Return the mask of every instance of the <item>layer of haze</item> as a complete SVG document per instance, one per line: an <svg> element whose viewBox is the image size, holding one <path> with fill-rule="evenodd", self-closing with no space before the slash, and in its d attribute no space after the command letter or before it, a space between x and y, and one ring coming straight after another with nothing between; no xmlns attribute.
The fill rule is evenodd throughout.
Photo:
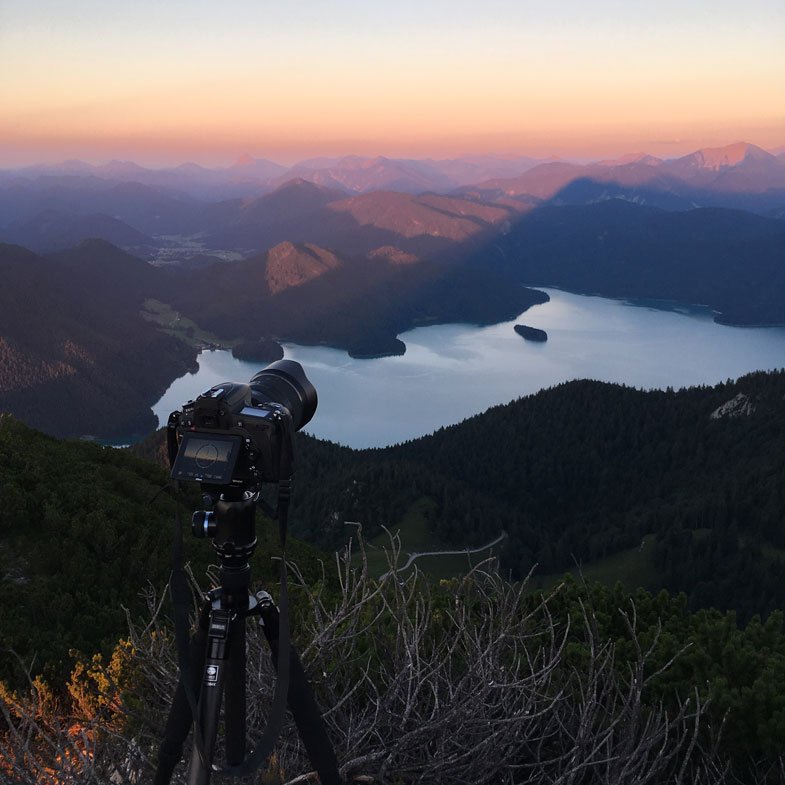
<svg viewBox="0 0 785 785"><path fill-rule="evenodd" d="M529 0L401 0L395 3L242 0L109 3L101 0L0 0L0 164L12 165L46 159L127 157L155 165L194 159L208 164L227 163L244 151L286 162L317 154L448 155L484 151L593 156L641 149L666 156L742 139L770 148L785 141L785 18L782 0L753 1L742 6L723 0L692 2L662 0L655 5L617 0L533 2Z"/></svg>

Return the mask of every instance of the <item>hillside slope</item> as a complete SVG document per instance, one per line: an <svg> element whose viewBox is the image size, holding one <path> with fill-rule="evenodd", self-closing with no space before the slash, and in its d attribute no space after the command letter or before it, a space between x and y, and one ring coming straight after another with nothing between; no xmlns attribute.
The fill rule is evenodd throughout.
<svg viewBox="0 0 785 785"><path fill-rule="evenodd" d="M475 263L516 276L520 282L530 285L552 285L573 291L615 297L669 299L681 302L707 304L719 312L721 321L736 324L785 324L785 222L740 211L715 208L671 212L611 199L597 204L539 208L520 218L507 233L477 255Z"/></svg>
<svg viewBox="0 0 785 785"><path fill-rule="evenodd" d="M126 608L134 619L148 611L145 594L150 587L160 594L166 584L171 566L171 546L175 504L169 493L158 493L168 479L162 468L122 450L82 442L57 440L25 426L6 415L0 417L0 650L12 649L35 674L44 671L59 684L72 668L71 648L90 656L98 650L109 651L126 629ZM270 556L277 552L277 529L259 518L258 529L259 544L253 562L254 580L272 587L277 583L277 566ZM190 537L187 511L183 516L185 558L191 563L195 576L206 587L205 569L216 560L209 542ZM295 540L288 545L291 557L308 576L323 575L314 550ZM14 657L0 656L0 680L20 678L21 671ZM186 489L181 501L190 509L201 505L197 489Z"/></svg>
<svg viewBox="0 0 785 785"><path fill-rule="evenodd" d="M488 542L504 530L510 535L502 555L505 566L521 577L537 562L539 573L566 571L577 563L588 566L647 543L648 588L687 592L693 607L710 606L738 610L741 618L785 607L785 590L780 579L785 563L785 418L785 372L752 374L729 384L674 391L644 391L593 381L570 382L511 403L404 445L380 450L354 451L303 438L298 460L296 516L300 532L325 544L346 535L343 520L361 521L369 535L383 525L396 526L404 510L424 496L433 502L426 520L433 537L457 547Z"/></svg>
<svg viewBox="0 0 785 785"><path fill-rule="evenodd" d="M385 527L395 530L414 508L425 531L416 540L457 548L488 543L503 531L509 535L501 554L504 567L520 578L536 563L538 574L564 572L579 564L587 569L632 551L642 554L648 570L637 578L651 590L685 591L692 607L734 608L742 619L785 607L785 590L781 578L785 563L785 371L751 374L733 382L676 391L646 391L595 381L572 381L493 409L436 433L390 448L357 451L299 434L292 516L293 529L302 537L325 548L336 546L356 530L343 522L361 522L367 539ZM160 435L134 448L138 453L160 461ZM615 579L601 569L593 575Z"/></svg>
<svg viewBox="0 0 785 785"><path fill-rule="evenodd" d="M142 301L156 271L145 263L102 241L87 241L71 251L48 257L39 256L18 246L0 245L0 273L4 282L0 290L0 411L9 411L31 425L57 435L95 435L126 439L154 428L156 422L149 408L175 377L186 372L195 362L195 350L156 329L139 315Z"/></svg>

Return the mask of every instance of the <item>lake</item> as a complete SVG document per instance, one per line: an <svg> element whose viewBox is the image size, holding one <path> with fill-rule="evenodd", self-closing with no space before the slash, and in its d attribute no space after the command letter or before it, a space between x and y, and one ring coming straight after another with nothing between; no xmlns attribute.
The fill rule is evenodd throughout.
<svg viewBox="0 0 785 785"><path fill-rule="evenodd" d="M710 309L657 302L631 302L574 294L545 287L552 301L529 309L517 319L488 327L454 324L417 328L399 336L408 347L404 356L355 361L344 350L285 344L285 356L301 363L318 391L319 404L315 417L305 430L316 436L354 447L382 446L411 439L479 413L490 407L571 379L587 378L620 383L646 389L712 384L756 370L785 367L785 327L750 328L730 327L714 323ZM152 410L164 425L170 411L222 380L246 381L264 365L236 360L228 351L204 351L199 357L199 371L176 380ZM526 341L512 330L516 322L545 330L549 336L546 344Z"/></svg>

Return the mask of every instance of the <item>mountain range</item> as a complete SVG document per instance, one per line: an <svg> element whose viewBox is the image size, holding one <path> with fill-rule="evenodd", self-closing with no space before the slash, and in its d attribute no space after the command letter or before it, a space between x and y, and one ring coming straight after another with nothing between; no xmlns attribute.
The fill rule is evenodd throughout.
<svg viewBox="0 0 785 785"><path fill-rule="evenodd" d="M413 326L443 322L489 323L512 318L546 297L524 285L553 285L577 291L617 297L666 299L712 306L723 321L739 324L785 323L785 223L742 211L711 208L672 212L618 200L586 205L547 206L513 217L505 209L448 198L374 193L339 201L340 211L329 201L311 215L331 217L327 223L307 222L298 240L282 240L273 247L242 260L192 268L153 266L102 241L86 241L67 251L40 255L13 245L0 246L0 269L4 283L0 297L0 322L4 359L0 367L0 407L51 433L128 436L154 424L148 408L174 378L192 366L201 339L180 331L168 335L169 319L151 318L146 302L164 303L225 344L283 340L340 347L359 357L401 353L405 348L396 336ZM371 223L360 223L368 199L391 206ZM337 226L329 246L307 240L317 230L321 237ZM434 221L419 228L435 233L409 236L431 212ZM305 182L296 189L319 189ZM352 239L341 250L341 238Z"/></svg>
<svg viewBox="0 0 785 785"><path fill-rule="evenodd" d="M129 181L188 194L195 198L211 201L227 198L259 196L290 180L301 178L329 188L336 188L347 193L360 193L372 190L396 190L414 193L430 191L446 192L461 186L498 176L515 176L545 160L522 156L474 155L451 159L395 159L382 156L366 157L353 155L335 158L312 158L287 167L268 160L243 155L231 166L223 168L209 168L192 163L161 169L149 169L129 161L114 161L101 165L93 165L77 160L23 167L15 170L0 171L0 182L18 180L34 181L43 177L87 177L116 182Z"/></svg>
<svg viewBox="0 0 785 785"><path fill-rule="evenodd" d="M506 233L476 255L475 265L502 272L530 285L550 285L582 293L625 298L649 298L708 305L718 313L718 321L734 324L785 324L785 222L742 211L719 208L703 208L677 212L658 209L617 199L585 205L546 206L521 216Z"/></svg>
<svg viewBox="0 0 785 785"><path fill-rule="evenodd" d="M413 326L454 321L484 324L514 317L546 296L525 286L546 285L615 297L668 299L711 306L721 320L735 324L785 324L785 223L779 218L723 207L695 207L692 198L700 192L716 200L775 200L784 164L762 149L742 144L699 152L669 162L641 155L584 166L562 162L534 165L520 176L446 194L373 190L352 194L299 178L266 193L208 203L160 185L107 180L70 163L65 173L0 178L0 236L15 241L0 247L0 330L4 359L0 372L0 407L51 433L128 436L154 424L148 408L172 379L193 365L196 350L206 342L276 350L275 341L332 345L364 358L406 351L397 335ZM413 162L342 160L308 162L314 172L412 171ZM278 177L281 171L249 158L231 167L233 172ZM103 174L138 176L140 166L113 164ZM503 163L484 159L459 163L475 171ZM190 333L176 326L178 313L191 321ZM179 175L203 174L186 166ZM536 162L519 160L512 165L524 168ZM105 239L78 240L85 233Z"/></svg>
<svg viewBox="0 0 785 785"><path fill-rule="evenodd" d="M518 213L546 205L589 204L616 198L669 210L686 210L698 207L728 207L778 217L785 215L785 160L751 144L739 143L721 148L706 148L676 159L664 160L640 153L589 164L517 158L478 156L447 160L409 160L352 156L336 159L314 159L286 168L265 160L246 157L221 171L190 164L153 171L125 161L96 166L75 162L0 172L0 240L44 251L67 248L82 239L101 238L151 260L203 264L204 256L253 255L284 241L317 243L347 253L365 253L386 245L396 245L388 231L411 238L431 238L426 247L401 247L405 253L433 253L439 246L439 238L462 239L476 228L438 219L439 211L496 226ZM357 239L360 226L366 237Z"/></svg>
<svg viewBox="0 0 785 785"><path fill-rule="evenodd" d="M73 185L75 181L99 181L96 186L131 182L205 202L260 196L293 179L304 179L321 186L351 194L388 190L418 194L427 192L448 193L462 190L500 196L532 196L540 200L553 197L559 189L576 178L588 178L633 187L650 183L655 190L671 184L682 190L693 189L697 198L707 192L751 193L783 188L783 155L781 150L770 153L750 143L740 142L722 147L700 149L683 157L665 160L641 152L587 164L522 156L471 155L450 159L404 159L355 156L309 159L288 167L246 155L227 168L209 168L192 163L155 170L127 161L113 161L99 166L77 161L0 170L0 189L11 187L23 190Z"/></svg>
<svg viewBox="0 0 785 785"><path fill-rule="evenodd" d="M738 143L720 148L707 148L677 159L665 160L642 154L585 165L563 162L548 163L537 166L516 177L491 179L462 189L467 195L487 201L519 201L526 204L534 200L556 204L581 204L613 198L622 198L648 205L677 210L703 206L732 207L766 213L782 208L785 203L785 161L752 144Z"/></svg>

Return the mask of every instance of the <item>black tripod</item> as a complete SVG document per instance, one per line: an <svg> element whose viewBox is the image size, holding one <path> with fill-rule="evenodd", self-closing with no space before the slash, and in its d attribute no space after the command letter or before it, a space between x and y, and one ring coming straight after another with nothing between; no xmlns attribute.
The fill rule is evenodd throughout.
<svg viewBox="0 0 785 785"><path fill-rule="evenodd" d="M250 559L256 546L255 519L257 496L237 489L224 491L211 512L196 512L193 517L193 531L197 536L213 538L213 546L220 559L220 586L207 594L201 610L198 629L180 652L181 674L167 721L153 785L168 785L175 767L181 759L184 743L193 725L194 743L190 762L189 785L208 785L213 771L248 776L269 752L260 753L274 742L280 728L274 728L273 707L269 729L248 765L242 765L246 751L246 617L259 616L281 684L289 684L285 696L306 749L323 785L340 785L337 761L312 692L296 651L289 645L285 598L282 593L283 625L279 625L279 612L267 591L249 595ZM225 757L229 768L222 770L213 765L222 702L224 698ZM187 586L181 571L181 581L176 586L174 572L172 585L176 612L187 613ZM285 626L283 640L279 639L279 626ZM279 665L279 648L284 657ZM282 704L278 721L283 720Z"/></svg>

